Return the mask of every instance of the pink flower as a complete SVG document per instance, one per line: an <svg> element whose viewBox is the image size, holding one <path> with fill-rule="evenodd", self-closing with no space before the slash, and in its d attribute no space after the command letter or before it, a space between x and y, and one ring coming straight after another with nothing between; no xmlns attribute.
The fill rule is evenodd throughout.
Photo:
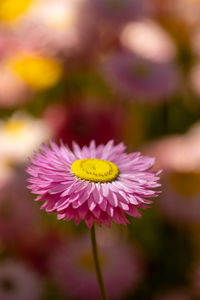
<svg viewBox="0 0 200 300"><path fill-rule="evenodd" d="M70 299L81 299L90 300L99 299L98 285L97 285L94 268L89 236L83 236L75 239L60 249L52 255L52 260L50 264L51 273L58 285L65 294L71 296ZM136 289L143 276L143 265L137 252L131 245L121 239L113 232L105 232L105 230L99 230L98 235L100 264L101 264L103 274L106 288L108 292L109 299L122 299L127 293Z"/></svg>
<svg viewBox="0 0 200 300"><path fill-rule="evenodd" d="M37 200L45 201L41 208L50 213L58 212L58 219L64 219L68 221L74 218L74 222L77 226L83 219L90 229L95 221L100 225L104 224L109 227L112 220L114 223L126 225L129 222L125 215L126 214L137 218L141 216L136 208L145 208L147 204L152 202L148 199L158 195L158 191L153 190L161 185L157 181L159 172L155 173L149 170L152 166L154 162L154 158L143 156L138 153L125 154L125 145L121 143L115 146L112 140L105 145L100 144L97 148L93 140L89 146L85 146L81 149L76 143L73 143L73 153L68 147L63 144L59 147L51 141L51 149L44 144L41 148L41 153L36 153L34 158L30 160L32 164L27 168L27 172L31 175L29 187L33 193L38 195Z"/></svg>

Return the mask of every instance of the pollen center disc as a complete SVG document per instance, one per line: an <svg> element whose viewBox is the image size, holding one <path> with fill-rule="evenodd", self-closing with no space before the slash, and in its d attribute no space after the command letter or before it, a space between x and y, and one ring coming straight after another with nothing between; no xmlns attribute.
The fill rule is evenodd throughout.
<svg viewBox="0 0 200 300"><path fill-rule="evenodd" d="M100 159L79 159L81 160L77 160L72 164L71 169L76 176L81 179L93 182L99 182L101 183L110 182L116 179L119 173L119 170L117 166L113 163L109 161Z"/></svg>

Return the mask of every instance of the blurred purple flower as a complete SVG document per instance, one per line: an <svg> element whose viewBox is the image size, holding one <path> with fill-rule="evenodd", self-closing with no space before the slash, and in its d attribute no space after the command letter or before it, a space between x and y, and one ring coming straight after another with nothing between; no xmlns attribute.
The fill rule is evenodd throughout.
<svg viewBox="0 0 200 300"><path fill-rule="evenodd" d="M112 86L114 90L119 92L130 98L134 101L142 101L148 103L158 103L166 100L167 97L169 97L177 90L179 81L179 77L177 68L174 65L165 63L159 63L149 60L143 58L129 53L115 53L107 59L104 63L101 69L101 73L105 78L108 83Z"/></svg>
<svg viewBox="0 0 200 300"><path fill-rule="evenodd" d="M115 26L133 19L133 18L137 17L143 13L145 9L145 1L141 0L89 0L87 1L86 2L87 8L91 15L94 16L97 21L105 22L105 21L114 25Z"/></svg>
<svg viewBox="0 0 200 300"><path fill-rule="evenodd" d="M16 240L25 238L27 234L32 233L38 221L38 216L36 207L33 204L31 195L28 192L25 185L26 177L22 171L18 172L0 189L0 239L13 244Z"/></svg>

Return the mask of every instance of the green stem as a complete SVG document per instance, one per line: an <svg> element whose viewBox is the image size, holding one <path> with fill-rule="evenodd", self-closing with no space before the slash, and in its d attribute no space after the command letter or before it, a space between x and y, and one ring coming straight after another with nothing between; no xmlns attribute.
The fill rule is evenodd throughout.
<svg viewBox="0 0 200 300"><path fill-rule="evenodd" d="M105 289L102 275L99 262L98 251L96 239L95 226L95 224L94 224L91 229L90 234L91 232L91 240L93 256L95 268L96 274L97 279L102 300L108 300Z"/></svg>

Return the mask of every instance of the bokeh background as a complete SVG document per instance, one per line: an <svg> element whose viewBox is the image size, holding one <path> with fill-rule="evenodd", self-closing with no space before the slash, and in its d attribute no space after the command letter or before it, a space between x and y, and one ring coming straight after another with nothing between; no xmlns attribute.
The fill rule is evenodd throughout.
<svg viewBox="0 0 200 300"><path fill-rule="evenodd" d="M179 300L200 299L200 1L193 0L0 0L0 300L46 300L81 299L90 300L99 299L87 228L84 224L75 227L73 222L57 221L55 216L42 212L27 188L25 169L30 156L43 142L48 144L51 139L57 142L61 139L70 146L73 140L83 146L93 139L99 144L112 139L117 143L123 141L127 146L127 151L140 151L147 155L156 157L155 169L162 169L162 193L154 202L153 207L144 211L141 219L131 219L128 227L112 225L111 229L102 228L98 230L98 241L100 249L100 258L109 299L164 300Z"/></svg>

